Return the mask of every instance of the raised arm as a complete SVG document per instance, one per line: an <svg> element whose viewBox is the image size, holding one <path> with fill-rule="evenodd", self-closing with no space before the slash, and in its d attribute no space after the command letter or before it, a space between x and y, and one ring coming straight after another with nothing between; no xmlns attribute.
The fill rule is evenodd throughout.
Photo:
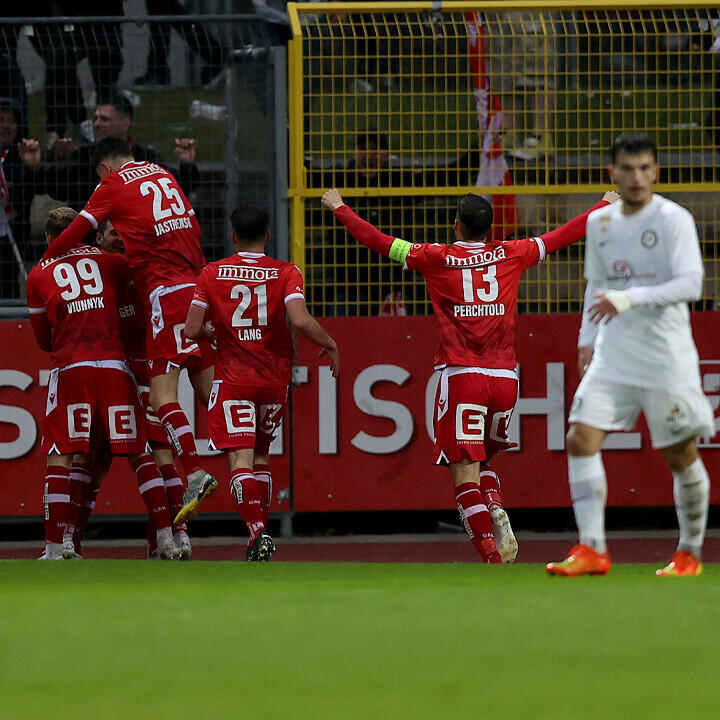
<svg viewBox="0 0 720 720"><path fill-rule="evenodd" d="M602 199L584 213L572 219L558 228L542 235L541 238L544 244L547 253L554 252L571 244L578 241L585 236L587 220L589 214L598 209L618 200L619 196L615 191L610 191L605 193Z"/></svg>
<svg viewBox="0 0 720 720"><path fill-rule="evenodd" d="M322 198L322 206L332 211L334 215L348 230L357 241L374 251L386 256L390 256L392 247L396 238L385 234L358 216L344 203L338 190L332 189L325 193Z"/></svg>

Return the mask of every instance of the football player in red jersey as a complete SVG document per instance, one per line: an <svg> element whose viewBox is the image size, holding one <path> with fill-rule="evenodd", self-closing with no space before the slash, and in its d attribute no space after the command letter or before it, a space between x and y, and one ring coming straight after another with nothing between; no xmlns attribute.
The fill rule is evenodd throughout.
<svg viewBox="0 0 720 720"><path fill-rule="evenodd" d="M120 331L127 354L130 369L137 382L141 405L144 409L149 445L162 476L172 519L183 506L184 484L174 463L171 447L164 429L149 401L150 383L145 339L148 314L143 311L142 300L133 282L118 289ZM124 254L125 248L121 237L110 221L106 219L97 226L96 244L105 252ZM181 559L186 560L191 558L192 549L186 526L174 527L174 540L180 552ZM156 529L149 515L148 536L148 557L154 559L159 557L156 541Z"/></svg>
<svg viewBox="0 0 720 720"><path fill-rule="evenodd" d="M130 374L118 326L117 288L128 282L126 264L119 258L81 243L61 255L47 258L30 271L27 283L27 295L32 327L39 347L51 352L53 368L49 378L46 411L41 448L48 455L45 490L45 560L79 557L75 551L73 538L76 521L70 499L70 473L74 454L89 454L91 430L100 431L114 455L127 455L137 475L140 492L157 529L157 541L162 555L170 560L179 556L173 541L171 519L160 474L152 458L145 451L145 429L134 381ZM76 213L69 208L57 208L49 214L45 232L49 242L73 221Z"/></svg>
<svg viewBox="0 0 720 720"><path fill-rule="evenodd" d="M154 163L134 161L129 146L122 140L108 136L97 143L93 155L93 161L101 181L84 208L66 231L59 236L43 257L59 254L78 243L104 220L109 218L123 240L126 258L134 281L148 312L147 355L150 365L150 400L187 475L188 485L184 498L185 502L207 497L217 489L217 481L202 468L191 427L178 402L178 381L181 368L187 368L191 383L203 402L207 402L213 378L214 352L207 341L190 342L184 334L184 322L199 273L206 263L200 244L201 231L192 208L174 177L165 169Z"/></svg>
<svg viewBox="0 0 720 720"><path fill-rule="evenodd" d="M508 448L507 428L517 398L518 386L514 348L514 321L519 282L524 271L544 260L546 255L578 240L584 235L587 215L593 210L617 199L617 193L606 193L602 201L585 213L559 228L539 237L493 244L485 241L493 219L491 205L479 195L467 194L460 200L453 229L455 240L452 245L412 243L386 235L357 216L343 201L339 192L332 188L322 198L322 202L360 243L411 269L418 270L425 278L439 328L439 346L435 359L435 369L440 371L434 418L436 464L450 465L461 522L485 562L496 563L513 561L517 553L517 544L501 502L497 477L489 478L486 466L497 452Z"/></svg>
<svg viewBox="0 0 720 720"><path fill-rule="evenodd" d="M279 430L286 403L293 358L293 345L289 323L299 333L320 347L329 357L333 375L337 374L339 359L336 343L307 311L301 271L294 264L270 258L263 253L270 233L268 213L251 207L240 207L232 213L232 241L238 253L209 265L201 272L186 322L186 333L190 339L199 339L213 332L204 324L208 314L217 340L217 359L214 382L209 402L209 431L214 448L226 451L231 478L230 488L250 535L246 559L253 561L269 560L276 547L266 529L272 493L272 479L268 463L269 446ZM180 518L197 510L197 502L184 507Z"/></svg>

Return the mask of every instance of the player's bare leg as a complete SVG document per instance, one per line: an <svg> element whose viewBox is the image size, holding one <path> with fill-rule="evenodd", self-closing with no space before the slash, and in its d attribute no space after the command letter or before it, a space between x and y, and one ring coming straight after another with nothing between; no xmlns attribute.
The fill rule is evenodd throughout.
<svg viewBox="0 0 720 720"><path fill-rule="evenodd" d="M484 502L480 486L480 463L463 460L457 463L450 463L450 471L455 487L455 493L459 514L466 531L474 546L486 563L502 563L502 558L496 546L489 510Z"/></svg>
<svg viewBox="0 0 720 720"><path fill-rule="evenodd" d="M128 460L137 477L138 487L156 532L157 549L161 559L174 560L180 558L180 552L174 543L172 521L167 504L167 498L162 477L158 468L151 455L146 453L130 456Z"/></svg>
<svg viewBox="0 0 720 720"><path fill-rule="evenodd" d="M703 567L700 561L708 516L710 483L708 473L698 453L694 437L661 450L673 475L675 504L680 531L679 543L676 550L667 566L655 572L660 577L678 576L696 576L702 573Z"/></svg>
<svg viewBox="0 0 720 720"><path fill-rule="evenodd" d="M190 382L198 397L205 407L207 407L212 387L214 376L214 365L199 372L189 375Z"/></svg>
<svg viewBox="0 0 720 720"><path fill-rule="evenodd" d="M263 519L264 493L253 472L254 462L254 449L238 449L227 452L227 460L231 476L230 489L236 502L240 514L248 529L249 535L249 540L247 548L247 561L269 561L276 548L271 536L267 533L265 523Z"/></svg>
<svg viewBox="0 0 720 720"><path fill-rule="evenodd" d="M575 517L579 533L579 543L574 546L564 561L547 563L546 570L550 575L571 576L588 574L597 575L605 575L609 571L611 563L607 549L604 522L605 505L607 494L607 483L600 451L607 432L579 423L573 423L567 435L568 467L569 483Z"/></svg>
<svg viewBox="0 0 720 720"><path fill-rule="evenodd" d="M217 480L202 467L197 451L193 434L188 419L178 403L177 389L180 371L179 367L170 367L165 374L153 376L150 381L150 402L167 433L169 441L184 469L187 477L188 485L183 498L184 505L175 517L174 525L182 525L197 513L200 503L215 492L218 486Z"/></svg>
<svg viewBox="0 0 720 720"><path fill-rule="evenodd" d="M40 560L75 559L80 557L75 551L73 542L74 522L72 516L72 506L70 496L70 473L73 458L73 454L62 454L52 453L48 455L43 498L45 511L45 550Z"/></svg>
<svg viewBox="0 0 720 720"><path fill-rule="evenodd" d="M490 513L496 545L504 563L510 563L515 561L518 551L518 544L513 532L508 515L504 508L498 475L485 464L482 464L480 470L480 487L484 501Z"/></svg>

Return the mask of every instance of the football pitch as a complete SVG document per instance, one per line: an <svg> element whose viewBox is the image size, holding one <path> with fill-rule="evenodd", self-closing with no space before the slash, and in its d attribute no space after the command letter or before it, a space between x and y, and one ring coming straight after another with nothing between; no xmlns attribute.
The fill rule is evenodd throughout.
<svg viewBox="0 0 720 720"><path fill-rule="evenodd" d="M546 578L541 565L487 566L476 563L441 564L293 563L247 564L239 562L156 563L108 560L75 562L0 561L1 654L0 715L4 720L32 720L58 717L139 720L159 718L253 719L428 718L614 718L720 718L720 565L706 565L704 576L696 579L660 579L653 576L656 565L615 565L607 578Z"/></svg>

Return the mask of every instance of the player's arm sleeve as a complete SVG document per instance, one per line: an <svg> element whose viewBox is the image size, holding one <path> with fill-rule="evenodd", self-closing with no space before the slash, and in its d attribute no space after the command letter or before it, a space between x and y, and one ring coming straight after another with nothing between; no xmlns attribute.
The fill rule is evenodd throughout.
<svg viewBox="0 0 720 720"><path fill-rule="evenodd" d="M570 220L570 221L556 229L542 235L538 238L542 243L545 253L550 253L561 249L579 240L585 236L588 217L592 212L609 204L607 201L600 201L584 213ZM536 262L541 262L545 255L540 251L541 258Z"/></svg>
<svg viewBox="0 0 720 720"><path fill-rule="evenodd" d="M52 348L52 330L47 315L47 309L43 302L32 275L28 278L27 285L27 299L30 316L32 330L38 345L42 350L49 352Z"/></svg>
<svg viewBox="0 0 720 720"><path fill-rule="evenodd" d="M596 296L600 293L601 289L598 284L588 281L585 289L584 302L581 325L578 338L578 347L593 347L599 330L599 326L591 321L589 315L589 310L593 303Z"/></svg>
<svg viewBox="0 0 720 720"><path fill-rule="evenodd" d="M372 225L361 218L347 205L343 205L333 212L335 216L348 230L356 240L370 249L403 264L411 246L411 244L401 240L393 249L393 245L399 240L383 233Z"/></svg>
<svg viewBox="0 0 720 720"><path fill-rule="evenodd" d="M115 193L112 187L112 183L102 181L93 193L85 208L76 216L72 222L50 245L42 256L43 260L62 255L83 242L88 233L97 229L99 223L107 217L112 207L113 197Z"/></svg>
<svg viewBox="0 0 720 720"><path fill-rule="evenodd" d="M286 275L284 289L284 302L287 306L288 302L294 299L305 299L304 290L304 285L302 273L296 265L292 265L289 271Z"/></svg>
<svg viewBox="0 0 720 720"><path fill-rule="evenodd" d="M196 285L193 298L190 304L206 310L210 308L210 300L207 288L208 272L207 267L201 272Z"/></svg>

